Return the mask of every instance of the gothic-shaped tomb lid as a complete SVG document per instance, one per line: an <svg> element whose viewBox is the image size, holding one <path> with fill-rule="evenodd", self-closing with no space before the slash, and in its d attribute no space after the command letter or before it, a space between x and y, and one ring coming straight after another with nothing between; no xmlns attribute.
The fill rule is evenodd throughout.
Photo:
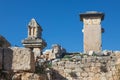
<svg viewBox="0 0 120 80"><path fill-rule="evenodd" d="M34 18L32 18L28 25L30 27L38 27L42 30L41 26L40 26Z"/></svg>

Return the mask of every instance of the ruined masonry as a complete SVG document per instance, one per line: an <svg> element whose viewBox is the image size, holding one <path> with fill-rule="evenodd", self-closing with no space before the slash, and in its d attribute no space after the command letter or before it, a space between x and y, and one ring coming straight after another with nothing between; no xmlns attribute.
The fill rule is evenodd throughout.
<svg viewBox="0 0 120 80"><path fill-rule="evenodd" d="M102 51L102 47L101 34L103 30L101 26L101 22L104 18L104 14L100 12L95 12L91 11L93 12L88 12L80 14L80 18L82 22L83 20L84 25L83 30L82 29L84 36L84 53L88 53L87 54L79 53L72 53L68 54L64 48L58 45L54 45L51 50L46 50L45 53L47 54L42 54L42 50L46 47L47 43L42 39L42 29L35 19L31 19L31 20L28 25L28 36L26 39L22 40L22 43L25 48L15 47L11 47L11 44L2 36L0 36L0 80L120 80L120 51L110 51L106 50Z"/></svg>
<svg viewBox="0 0 120 80"><path fill-rule="evenodd" d="M102 33L101 22L104 18L104 14L100 12L93 11L91 12L92 11L80 14L80 20L83 21L84 25L84 27L82 31L83 31L84 37L83 35L84 39L83 38L84 42L84 44L83 42L84 46L84 52L94 51L97 52L101 52L102 48L101 33Z"/></svg>
<svg viewBox="0 0 120 80"><path fill-rule="evenodd" d="M25 47L26 48L15 47L11 47L11 44L2 36L0 36L0 80L46 80L47 78L45 74L41 74L41 75L36 73L36 57L39 57L41 55L42 51L43 48L46 47L46 43L41 37L42 28L40 26L35 20L36 19L33 19L29 22L28 27L28 38L24 39L22 42Z"/></svg>
<svg viewBox="0 0 120 80"><path fill-rule="evenodd" d="M41 27L34 18L32 19L31 20L28 25L28 37L26 39L22 40L23 47L24 46L27 48L29 48L33 50L35 58L36 60L36 57L41 55L42 51L42 48L43 50L46 46L47 45L45 41L41 38L42 34L42 28Z"/></svg>
<svg viewBox="0 0 120 80"><path fill-rule="evenodd" d="M70 57L71 55L68 57L66 57L62 58L62 60L52 63L53 64L52 67L52 80L120 80L120 51L114 51L116 52L111 52L111 55L109 56L90 56L81 54L77 55L79 54L72 56L74 57Z"/></svg>

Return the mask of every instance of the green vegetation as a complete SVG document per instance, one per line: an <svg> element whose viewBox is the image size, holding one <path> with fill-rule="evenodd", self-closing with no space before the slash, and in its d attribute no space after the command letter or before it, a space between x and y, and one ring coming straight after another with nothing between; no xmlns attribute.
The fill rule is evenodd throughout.
<svg viewBox="0 0 120 80"><path fill-rule="evenodd" d="M94 52L92 56L99 56L95 53Z"/></svg>
<svg viewBox="0 0 120 80"><path fill-rule="evenodd" d="M66 55L62 58L71 58L71 56L70 55Z"/></svg>
<svg viewBox="0 0 120 80"><path fill-rule="evenodd" d="M51 68L52 67L52 63L50 62L48 63L47 64L47 68Z"/></svg>
<svg viewBox="0 0 120 80"><path fill-rule="evenodd" d="M45 70L44 66L36 66L35 69L35 73L41 74L45 74Z"/></svg>
<svg viewBox="0 0 120 80"><path fill-rule="evenodd" d="M50 62L44 62L40 65L36 65L35 70L36 68L35 73L41 74L45 74L46 70L46 68L51 68L52 67L52 63Z"/></svg>
<svg viewBox="0 0 120 80"><path fill-rule="evenodd" d="M72 61L72 56L70 55L66 55L61 59L63 60L67 60Z"/></svg>
<svg viewBox="0 0 120 80"><path fill-rule="evenodd" d="M72 77L76 78L77 77L76 72L71 72L68 74Z"/></svg>

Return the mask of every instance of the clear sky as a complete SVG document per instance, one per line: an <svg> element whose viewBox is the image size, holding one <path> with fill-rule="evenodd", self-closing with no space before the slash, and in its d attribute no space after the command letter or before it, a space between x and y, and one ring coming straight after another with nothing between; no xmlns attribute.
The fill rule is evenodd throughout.
<svg viewBox="0 0 120 80"><path fill-rule="evenodd" d="M27 37L27 28L28 22L32 19L30 18L35 18L40 25L42 26L43 30L43 34L42 36L46 41L48 45L47 46L45 49L51 48L51 45L57 43L61 45L65 48L66 48L68 52L78 52L83 51L83 34L81 31L83 27L83 23L81 22L79 18L79 14L88 11L95 11L104 12L105 14L105 18L102 22L102 26L105 30L105 33L103 33L102 38L103 51L104 49L111 50L120 50L120 1L118 0L0 0L0 34L7 38L12 45L13 46L15 45L22 46L21 41L22 40Z"/></svg>

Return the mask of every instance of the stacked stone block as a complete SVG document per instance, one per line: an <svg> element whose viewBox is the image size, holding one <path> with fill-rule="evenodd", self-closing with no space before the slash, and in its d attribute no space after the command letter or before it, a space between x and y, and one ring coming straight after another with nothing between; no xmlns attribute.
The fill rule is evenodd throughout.
<svg viewBox="0 0 120 80"><path fill-rule="evenodd" d="M72 61L68 59L69 60L64 60L64 59L58 62L56 62L52 63L53 73L53 79L51 80L118 80L120 79L119 75L120 77L120 61L119 63L120 57L120 53L114 53L110 56L89 56L81 58L79 61Z"/></svg>
<svg viewBox="0 0 120 80"><path fill-rule="evenodd" d="M11 71L16 72L25 71L34 72L35 70L35 66L34 55L30 49L26 48L19 48L16 47L12 48L0 48L0 68L5 71L9 71L7 72Z"/></svg>

